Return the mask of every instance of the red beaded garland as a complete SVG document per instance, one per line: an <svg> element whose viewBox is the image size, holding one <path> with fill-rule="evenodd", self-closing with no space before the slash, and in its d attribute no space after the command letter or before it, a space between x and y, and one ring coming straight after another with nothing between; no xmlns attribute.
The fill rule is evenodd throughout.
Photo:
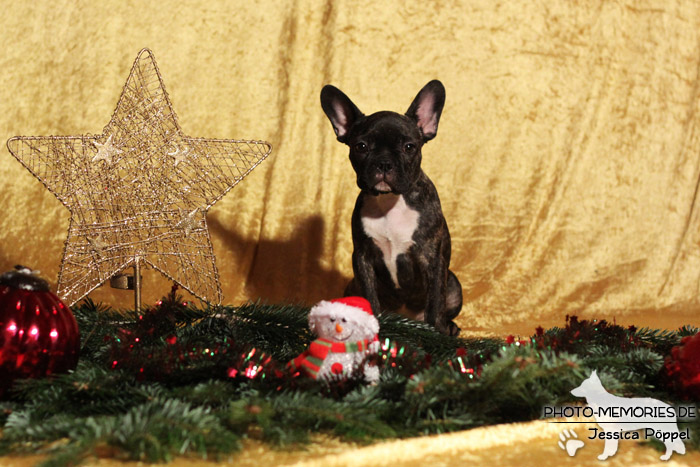
<svg viewBox="0 0 700 467"><path fill-rule="evenodd" d="M50 291L47 282L33 275L25 268L0 275L0 397L2 397L16 379L40 377L73 369L77 366L80 343L78 326L69 308L54 294Z"/></svg>

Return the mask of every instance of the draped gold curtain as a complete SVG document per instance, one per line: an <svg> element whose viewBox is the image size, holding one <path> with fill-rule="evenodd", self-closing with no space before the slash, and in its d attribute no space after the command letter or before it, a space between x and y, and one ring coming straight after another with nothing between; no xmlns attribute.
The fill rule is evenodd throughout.
<svg viewBox="0 0 700 467"><path fill-rule="evenodd" d="M465 303L458 322L466 335L531 333L536 325L562 325L567 314L666 328L699 323L700 247L698 184L700 179L700 4L693 0L516 0L505 2L478 0L424 2L397 0L158 1L62 1L3 3L0 69L0 140L16 135L74 135L101 132L111 115L136 54L145 46L153 50L182 128L191 137L265 139L273 144L273 154L209 212L208 218L226 303L236 304L249 299L307 303L339 296L351 274L350 216L357 190L345 147L336 141L319 103L320 88L329 82L343 89L365 113L387 109L405 111L418 90L432 78L441 79L448 93L437 137L424 147L424 168L438 188L452 237L452 268L463 284ZM0 151L1 270L20 262L40 271L55 285L70 213L2 147ZM152 270L144 276L144 298L151 303L169 291L169 283ZM118 307L131 307L130 293L101 288L91 297Z"/></svg>
<svg viewBox="0 0 700 467"><path fill-rule="evenodd" d="M78 2L13 2L5 5L0 78L1 136L99 133L109 119L136 53L146 45L154 51L183 130L191 136L266 139L274 145L273 155L209 212L209 220L226 304L255 299L309 303L339 295L352 273L349 219L357 191L345 147L337 143L319 104L319 91L326 82L340 87L366 112L388 109L404 111L421 86L434 77L444 81L448 96L437 138L424 148L424 168L438 186L453 241L452 267L462 281L466 303L458 324L469 333L531 332L534 325L561 324L566 314L667 327L697 321L700 262L697 197L699 175L698 114L700 5L693 1L439 1L296 1L264 2ZM56 281L69 214L3 147L0 162L3 240L0 249L0 268L26 263ZM152 302L167 292L168 284L152 271L145 276L144 298ZM130 294L104 288L92 294L95 299L119 306L130 306Z"/></svg>

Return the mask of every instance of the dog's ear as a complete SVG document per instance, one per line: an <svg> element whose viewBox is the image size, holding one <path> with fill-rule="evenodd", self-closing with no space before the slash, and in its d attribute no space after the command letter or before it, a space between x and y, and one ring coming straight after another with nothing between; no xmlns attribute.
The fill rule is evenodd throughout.
<svg viewBox="0 0 700 467"><path fill-rule="evenodd" d="M337 88L330 85L325 85L321 92L321 105L324 112L332 123L334 130L339 141L345 143L347 142L347 136L350 129L357 119L364 115L345 94Z"/></svg>
<svg viewBox="0 0 700 467"><path fill-rule="evenodd" d="M411 104L405 115L414 120L421 131L425 142L427 142L437 135L438 124L445 101L445 89L441 82L437 80L432 80L423 87Z"/></svg>

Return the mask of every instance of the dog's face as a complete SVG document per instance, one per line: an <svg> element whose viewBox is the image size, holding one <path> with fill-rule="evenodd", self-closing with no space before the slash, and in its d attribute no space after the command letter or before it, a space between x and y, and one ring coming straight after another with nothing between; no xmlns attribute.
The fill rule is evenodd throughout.
<svg viewBox="0 0 700 467"><path fill-rule="evenodd" d="M383 110L366 117L343 92L329 84L323 88L321 94L322 107L332 124L338 140L350 147L350 159L357 176L357 184L362 191L375 195L387 193L403 194L409 190L420 175L421 151L423 144L436 136L439 119L444 105L445 93L443 85L436 80L430 82L419 92L405 115Z"/></svg>

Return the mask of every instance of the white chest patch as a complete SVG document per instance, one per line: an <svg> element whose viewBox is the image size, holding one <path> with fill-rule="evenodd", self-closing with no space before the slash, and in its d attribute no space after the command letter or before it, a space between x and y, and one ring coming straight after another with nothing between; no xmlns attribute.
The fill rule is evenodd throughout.
<svg viewBox="0 0 700 467"><path fill-rule="evenodd" d="M402 195L388 194L383 194L376 196L365 195L364 203L360 212L362 225L365 232L374 242L382 252L384 261L394 283L398 288L397 269L396 259L399 255L405 253L414 243L412 237L418 225L419 213L415 210L408 207Z"/></svg>

